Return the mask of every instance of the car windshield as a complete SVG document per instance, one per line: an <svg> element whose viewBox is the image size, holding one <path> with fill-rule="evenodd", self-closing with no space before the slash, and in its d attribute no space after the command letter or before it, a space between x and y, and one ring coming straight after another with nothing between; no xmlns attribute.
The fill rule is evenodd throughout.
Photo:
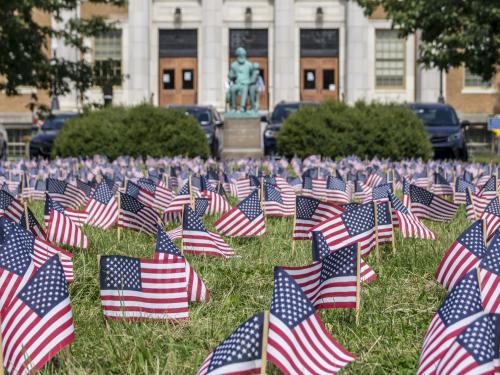
<svg viewBox="0 0 500 375"><path fill-rule="evenodd" d="M426 126L432 126L436 127L443 126L457 126L458 122L455 115L451 109L446 107L412 107L411 109L415 115L416 115L423 121Z"/></svg>
<svg viewBox="0 0 500 375"><path fill-rule="evenodd" d="M48 131L49 130L60 130L63 126L65 121L66 121L70 118L68 117L51 117L53 118L48 118L45 122L42 127L42 130Z"/></svg>
<svg viewBox="0 0 500 375"><path fill-rule="evenodd" d="M296 112L299 108L298 106L277 106L274 110L272 114L271 121L277 123L284 122L285 119L292 113Z"/></svg>
<svg viewBox="0 0 500 375"><path fill-rule="evenodd" d="M187 113L193 117L201 124L205 124L210 122L210 115L209 111L205 110L195 109L186 109L186 113Z"/></svg>

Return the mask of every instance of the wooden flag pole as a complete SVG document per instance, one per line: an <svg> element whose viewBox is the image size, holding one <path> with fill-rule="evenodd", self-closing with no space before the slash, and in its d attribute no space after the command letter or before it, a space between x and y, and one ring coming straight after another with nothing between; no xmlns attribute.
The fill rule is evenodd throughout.
<svg viewBox="0 0 500 375"><path fill-rule="evenodd" d="M467 195L468 193L471 201L471 202L473 210L474 219L477 219L477 213L475 205L470 188L467 188Z"/></svg>
<svg viewBox="0 0 500 375"><path fill-rule="evenodd" d="M0 375L4 375L4 367L3 350L3 343L1 331L0 332Z"/></svg>
<svg viewBox="0 0 500 375"><path fill-rule="evenodd" d="M261 368L260 373L261 375L265 375L266 374L267 362L267 346L268 342L269 320L269 311L264 311L264 318L263 327L261 355Z"/></svg>
<svg viewBox="0 0 500 375"><path fill-rule="evenodd" d="M361 285L360 274L360 268L361 250L361 246L359 242L357 244L357 269L356 290L356 325L359 325L360 302L360 289Z"/></svg>
<svg viewBox="0 0 500 375"><path fill-rule="evenodd" d="M396 253L395 238L395 230L393 220L393 218L392 205L390 200L388 203L389 214L391 222L392 228L392 239L391 239L393 255L394 254Z"/></svg>
<svg viewBox="0 0 500 375"><path fill-rule="evenodd" d="M486 222L483 218L482 221L482 223L483 237L485 245L486 247L487 245L487 243Z"/></svg>
<svg viewBox="0 0 500 375"><path fill-rule="evenodd" d="M128 192L127 191L128 180L127 177L124 177L124 193Z"/></svg>
<svg viewBox="0 0 500 375"><path fill-rule="evenodd" d="M295 250L296 242L294 239L294 229L296 225L296 210L295 210L293 218L292 233L292 252L293 256L295 254Z"/></svg>
<svg viewBox="0 0 500 375"><path fill-rule="evenodd" d="M192 177L193 176L189 175L188 183L190 198L190 205L193 210L195 209L194 204L194 199L192 191Z"/></svg>
<svg viewBox="0 0 500 375"><path fill-rule="evenodd" d="M22 205L24 205L25 223L26 229L28 231L30 231L29 222L28 211L28 207L26 202Z"/></svg>
<svg viewBox="0 0 500 375"><path fill-rule="evenodd" d="M372 201L373 203L374 215L375 235L375 239L376 259L378 265L380 262L380 250L379 241L378 222L378 206L376 202L377 201Z"/></svg>
<svg viewBox="0 0 500 375"><path fill-rule="evenodd" d="M479 267L476 267L477 275L478 285L480 293L480 295L482 291L481 288L481 282L480 271Z"/></svg>
<svg viewBox="0 0 500 375"><path fill-rule="evenodd" d="M185 209L181 210L181 215L180 219L181 227L181 246L180 250L182 256L183 254L184 249L183 242L183 222L184 210Z"/></svg>
<svg viewBox="0 0 500 375"><path fill-rule="evenodd" d="M117 199L118 207L119 217L120 215L121 207L121 203L120 192L117 193ZM121 228L118 224L117 231L117 238L119 242L121 239Z"/></svg>

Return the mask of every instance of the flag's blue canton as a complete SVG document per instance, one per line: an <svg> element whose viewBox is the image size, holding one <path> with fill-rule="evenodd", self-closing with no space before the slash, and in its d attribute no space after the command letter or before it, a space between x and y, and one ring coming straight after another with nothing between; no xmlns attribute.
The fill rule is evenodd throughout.
<svg viewBox="0 0 500 375"><path fill-rule="evenodd" d="M312 178L308 177L303 177L303 180L302 185L303 189L307 189L311 190L313 186L312 182Z"/></svg>
<svg viewBox="0 0 500 375"><path fill-rule="evenodd" d="M260 360L262 351L261 347L263 328L263 313L259 313L248 320L241 325L214 350L212 356L208 370L209 373L221 367L236 363Z"/></svg>
<svg viewBox="0 0 500 375"><path fill-rule="evenodd" d="M312 257L313 261L317 261L321 260L330 254L330 249L322 233L316 231L312 231Z"/></svg>
<svg viewBox="0 0 500 375"><path fill-rule="evenodd" d="M37 180L35 186L35 190L40 191L45 191L46 189L46 181L42 180Z"/></svg>
<svg viewBox="0 0 500 375"><path fill-rule="evenodd" d="M8 186L7 182L4 182L2 186L1 191L5 192L10 193L10 190Z"/></svg>
<svg viewBox="0 0 500 375"><path fill-rule="evenodd" d="M478 220L472 224L461 234L457 240L457 242L461 244L477 257L482 258L486 252L486 248L484 242L483 225L481 220ZM500 241L500 238L497 239Z"/></svg>
<svg viewBox="0 0 500 375"><path fill-rule="evenodd" d="M208 179L213 180L219 180L219 176L218 172L214 171L213 169L209 169L207 172L207 175Z"/></svg>
<svg viewBox="0 0 500 375"><path fill-rule="evenodd" d="M296 199L296 215L297 219L305 219L303 220L311 219L320 203L317 199L299 196Z"/></svg>
<svg viewBox="0 0 500 375"><path fill-rule="evenodd" d="M200 218L193 209L187 205L184 207L183 220L183 230L198 231L207 232L207 231L200 219Z"/></svg>
<svg viewBox="0 0 500 375"><path fill-rule="evenodd" d="M124 290L141 291L142 285L140 277L141 268L139 259L125 256L102 256L100 262L100 290Z"/></svg>
<svg viewBox="0 0 500 375"><path fill-rule="evenodd" d="M426 206L430 206L431 203L434 196L433 193L430 192L426 190L415 185L410 185L410 192L411 202L414 203L418 203L422 204Z"/></svg>
<svg viewBox="0 0 500 375"><path fill-rule="evenodd" d="M489 192L496 191L496 178L495 176L491 176L484 186L482 190L482 192L486 192L487 191Z"/></svg>
<svg viewBox="0 0 500 375"><path fill-rule="evenodd" d="M79 179L78 180L77 178L76 183L77 188L83 191L87 197L89 197L91 193L91 186L85 183Z"/></svg>
<svg viewBox="0 0 500 375"><path fill-rule="evenodd" d="M403 186L402 191L403 189L403 195L409 195L410 193L410 185L406 179L404 177L403 179Z"/></svg>
<svg viewBox="0 0 500 375"><path fill-rule="evenodd" d="M200 190L204 190L202 189L202 185L201 178L198 176L194 176L194 174L191 178L191 185L194 187L198 188Z"/></svg>
<svg viewBox="0 0 500 375"><path fill-rule="evenodd" d="M359 206L357 209L343 213L341 216L344 223L350 236L352 237L369 230L374 228L374 209L373 204L369 203L364 205Z"/></svg>
<svg viewBox="0 0 500 375"><path fill-rule="evenodd" d="M389 194L389 199L394 210L396 210L402 213L403 214L408 214L409 212L407 209L402 203L394 194L390 193Z"/></svg>
<svg viewBox="0 0 500 375"><path fill-rule="evenodd" d="M250 185L251 186L257 187L260 186L260 181L258 177L254 175L250 175L248 176Z"/></svg>
<svg viewBox="0 0 500 375"><path fill-rule="evenodd" d="M435 175L435 184L451 186L450 185L449 183L441 174L437 173Z"/></svg>
<svg viewBox="0 0 500 375"><path fill-rule="evenodd" d="M383 203L377 205L377 221L378 225L388 225L392 224L391 214L390 212L389 205L388 201Z"/></svg>
<svg viewBox="0 0 500 375"><path fill-rule="evenodd" d="M279 192L275 187L271 185L265 184L264 187L264 193L265 201L271 201L283 204L283 201Z"/></svg>
<svg viewBox="0 0 500 375"><path fill-rule="evenodd" d="M115 181L110 178L106 176L104 176L102 181L106 183L112 191L115 187Z"/></svg>
<svg viewBox="0 0 500 375"><path fill-rule="evenodd" d="M351 211L356 209L362 204L356 203L347 203L340 206L343 208L347 211Z"/></svg>
<svg viewBox="0 0 500 375"><path fill-rule="evenodd" d="M63 214L65 213L65 210L63 206L57 202L52 199L47 193L45 202L44 213L46 216L50 215L50 211L53 210L59 212Z"/></svg>
<svg viewBox="0 0 500 375"><path fill-rule="evenodd" d="M47 314L56 306L64 300L69 298L67 284L62 266L57 255L55 255L42 265L35 275L23 288L18 294L19 298L41 318Z"/></svg>
<svg viewBox="0 0 500 375"><path fill-rule="evenodd" d="M325 281L334 277L353 276L357 275L357 244L354 244L335 251L330 254L322 260L322 267L320 277L320 283Z"/></svg>
<svg viewBox="0 0 500 375"><path fill-rule="evenodd" d="M108 204L113 197L113 194L111 190L107 184L101 182L97 187L94 193L93 194L93 199L97 200L100 203L104 204Z"/></svg>
<svg viewBox="0 0 500 375"><path fill-rule="evenodd" d="M457 178L455 185L455 192L464 192L468 189L469 189L473 192L475 192L475 186L461 178Z"/></svg>
<svg viewBox="0 0 500 375"><path fill-rule="evenodd" d="M29 208L28 209L28 223L30 228L37 227L35 226L39 226L39 224L35 217ZM20 225L24 227L26 222L26 216L24 210L19 221L19 225Z"/></svg>
<svg viewBox="0 0 500 375"><path fill-rule="evenodd" d="M209 199L205 198L195 198L195 211L198 216L204 216L208 208L209 204Z"/></svg>
<svg viewBox="0 0 500 375"><path fill-rule="evenodd" d="M178 193L178 196L184 195L188 195L190 194L189 183L186 183L181 189Z"/></svg>
<svg viewBox="0 0 500 375"><path fill-rule="evenodd" d="M15 198L7 192L3 190L1 191L0 192L0 209L7 209Z"/></svg>
<svg viewBox="0 0 500 375"><path fill-rule="evenodd" d="M264 178L264 182L267 184L273 185L275 186L277 185L276 178L273 176L267 176Z"/></svg>
<svg viewBox="0 0 500 375"><path fill-rule="evenodd" d="M257 190L254 190L253 192L237 205L237 208L246 216L249 221L255 220L258 216L262 214L260 203Z"/></svg>
<svg viewBox="0 0 500 375"><path fill-rule="evenodd" d="M483 311L482 307L478 281L477 278L477 271L474 269L465 275L452 289L439 309L438 313L446 327L456 323L461 320L475 314Z"/></svg>
<svg viewBox="0 0 500 375"><path fill-rule="evenodd" d="M386 184L381 184L373 188L372 193L372 198L373 200L386 199L387 197L388 192L393 192L393 188L392 183L384 183Z"/></svg>
<svg viewBox="0 0 500 375"><path fill-rule="evenodd" d="M498 357L498 352L495 352L496 329L496 325L493 320L489 315L485 315L474 321L458 336L457 341L468 353L470 355L474 358L475 362L481 365L491 362Z"/></svg>
<svg viewBox="0 0 500 375"><path fill-rule="evenodd" d="M182 257L181 253L177 248L174 243L168 235L163 229L161 226L157 225L157 234L156 251L162 253L166 253Z"/></svg>
<svg viewBox="0 0 500 375"><path fill-rule="evenodd" d="M156 190L156 187L153 181L149 179L142 178L137 181L137 185L138 185L145 190L150 192L154 194Z"/></svg>
<svg viewBox="0 0 500 375"><path fill-rule="evenodd" d="M500 276L500 233L497 233L488 247L486 254L481 260L480 267L495 274Z"/></svg>
<svg viewBox="0 0 500 375"><path fill-rule="evenodd" d="M67 184L66 182L50 178L48 178L47 181L47 189L49 193L64 194Z"/></svg>
<svg viewBox="0 0 500 375"><path fill-rule="evenodd" d="M127 194L120 193L121 198L120 201L120 208L123 210L134 213L138 213L141 209L145 207L145 206L136 199L131 196Z"/></svg>
<svg viewBox="0 0 500 375"><path fill-rule="evenodd" d="M126 194L127 194L137 199L140 191L140 187L134 183L128 180L126 190Z"/></svg>
<svg viewBox="0 0 500 375"><path fill-rule="evenodd" d="M473 178L473 176L472 172L466 171L464 171L463 177L465 181L470 182L472 182Z"/></svg>
<svg viewBox="0 0 500 375"><path fill-rule="evenodd" d="M497 216L500 216L500 206L499 202L498 197L494 199L493 199L486 207L484 212L487 213L493 214Z"/></svg>
<svg viewBox="0 0 500 375"><path fill-rule="evenodd" d="M276 267L274 274L274 286L270 312L277 317L291 329L294 328L308 318L316 311L302 289L283 269Z"/></svg>
<svg viewBox="0 0 500 375"><path fill-rule="evenodd" d="M336 177L330 176L329 175L327 182L327 184L326 188L330 190L336 190L345 192L346 190L346 185L344 181Z"/></svg>
<svg viewBox="0 0 500 375"><path fill-rule="evenodd" d="M7 220L3 220L4 239L0 247L0 266L10 272L11 272L23 277L31 262L34 242L34 236L9 222Z"/></svg>

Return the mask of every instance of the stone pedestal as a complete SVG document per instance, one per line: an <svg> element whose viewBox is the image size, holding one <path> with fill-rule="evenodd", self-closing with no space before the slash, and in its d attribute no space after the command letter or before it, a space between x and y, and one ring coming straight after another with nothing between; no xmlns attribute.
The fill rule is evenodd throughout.
<svg viewBox="0 0 500 375"><path fill-rule="evenodd" d="M259 158L263 157L262 137L260 118L258 117L226 117L224 121L223 136L223 146L221 156L224 159L230 159L250 157L253 158Z"/></svg>

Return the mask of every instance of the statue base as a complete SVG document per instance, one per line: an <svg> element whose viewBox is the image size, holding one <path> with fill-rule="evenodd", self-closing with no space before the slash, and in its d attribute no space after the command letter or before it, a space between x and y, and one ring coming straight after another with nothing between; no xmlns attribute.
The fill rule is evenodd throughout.
<svg viewBox="0 0 500 375"><path fill-rule="evenodd" d="M223 146L221 155L222 159L253 158L263 158L262 135L260 117L254 115L254 116L235 117L224 115L223 140Z"/></svg>

